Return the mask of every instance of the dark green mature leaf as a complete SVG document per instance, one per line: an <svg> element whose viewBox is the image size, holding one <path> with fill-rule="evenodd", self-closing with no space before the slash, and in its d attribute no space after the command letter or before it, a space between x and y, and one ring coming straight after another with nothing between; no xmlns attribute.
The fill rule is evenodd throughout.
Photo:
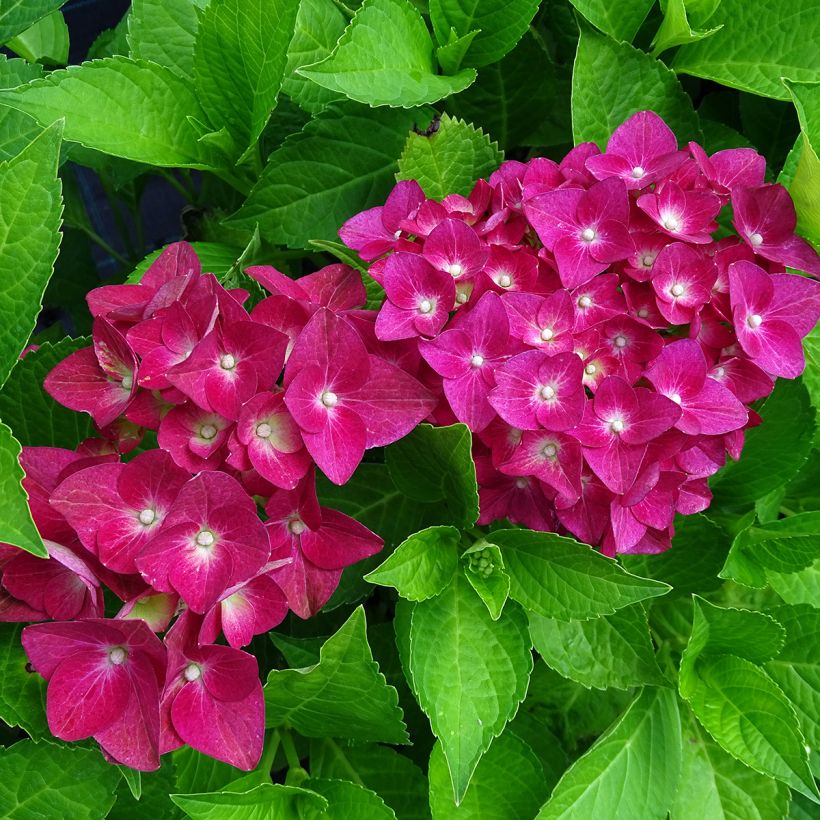
<svg viewBox="0 0 820 820"><path fill-rule="evenodd" d="M447 509L446 523L465 528L473 525L478 517L478 490L474 464L471 453L471 433L464 423L439 428L423 423L407 436L386 449L386 461L391 476L397 488L412 499L423 502L443 502Z"/></svg>
<svg viewBox="0 0 820 820"><path fill-rule="evenodd" d="M464 57L464 63L469 66L482 67L498 61L515 46L527 30L539 6L539 0L508 0L504 3L497 0L430 0L429 6L432 25L438 42L443 45L449 41L451 29L461 38L470 32L477 31Z"/></svg>
<svg viewBox="0 0 820 820"><path fill-rule="evenodd" d="M655 0L622 0L618 3L607 2L607 0L570 0L575 8L591 23L603 32L618 41L632 41L653 5Z"/></svg>
<svg viewBox="0 0 820 820"><path fill-rule="evenodd" d="M358 212L384 200L393 184L397 161L409 131L420 114L416 111L372 110L347 103L331 106L307 124L301 132L290 136L271 156L260 179L242 208L227 221L229 225L251 229L257 224L263 236L271 242L296 247L308 247L311 239L333 239L344 221Z"/></svg>
<svg viewBox="0 0 820 820"><path fill-rule="evenodd" d="M195 82L199 99L215 130L225 126L234 141L237 154L241 154L257 141L275 107L284 72L288 45L293 35L300 0L210 0L202 16L196 41L194 61Z"/></svg>
<svg viewBox="0 0 820 820"><path fill-rule="evenodd" d="M420 705L428 716L434 733L440 740L448 763L456 802L462 801L476 766L495 736L499 735L525 696L532 666L532 658L524 613L510 602L498 620L493 621L484 604L461 573L457 573L447 588L438 597L414 604L409 635L409 661L410 677Z"/></svg>
<svg viewBox="0 0 820 820"><path fill-rule="evenodd" d="M636 111L650 109L662 117L682 142L700 137L699 123L690 99L671 70L657 60L625 43L619 43L587 27L583 27L578 46L572 84L572 111L573 133L576 143L589 140L594 141L603 149L613 130Z"/></svg>
<svg viewBox="0 0 820 820"><path fill-rule="evenodd" d="M476 180L490 175L502 162L503 154L495 143L479 129L461 120L451 118L445 113L441 118L439 128L429 136L417 133L410 133L399 162L398 179L416 179L428 197L439 200L451 193L465 195L469 194Z"/></svg>
<svg viewBox="0 0 820 820"><path fill-rule="evenodd" d="M74 449L80 441L94 434L94 428L89 416L69 410L56 402L43 389L43 381L52 368L71 353L89 344L88 339L75 339L65 338L54 344L46 342L35 351L30 352L16 364L0 394L0 417L13 429L15 437L23 446L47 446Z"/></svg>
<svg viewBox="0 0 820 820"><path fill-rule="evenodd" d="M372 583L395 588L401 596L412 601L421 601L439 594L449 583L458 566L458 546L460 542L460 533L456 528L448 526L434 526L421 531L409 537L376 569L364 577Z"/></svg>
<svg viewBox="0 0 820 820"><path fill-rule="evenodd" d="M61 117L65 118L64 138L113 156L161 166L205 168L213 165L211 150L198 141L199 135L189 117L203 122L207 120L191 85L169 69L154 63L122 57L112 57L53 72L46 77L14 90L0 91L0 103L28 113L45 127Z"/></svg>
<svg viewBox="0 0 820 820"><path fill-rule="evenodd" d="M723 26L721 30L707 39L680 47L672 65L676 71L690 74L753 93L778 99L788 99L788 93L781 83L782 76L793 80L811 82L817 79L817 42L820 37L820 20L814 0L784 0L763 4L751 4L743 0L723 0L709 22L710 27Z"/></svg>
<svg viewBox="0 0 820 820"><path fill-rule="evenodd" d="M534 646L546 663L561 674L587 687L628 689L640 685L663 685L667 683L657 664L645 612L640 603L619 609L614 614L585 621L564 622L543 617L534 613L529 613L530 631Z"/></svg>
<svg viewBox="0 0 820 820"><path fill-rule="evenodd" d="M748 431L741 460L729 464L716 474L711 483L714 494L714 505L753 505L756 500L794 478L810 453L814 432L815 412L811 405L807 391L801 380L778 380L773 392L760 409L763 422L760 426Z"/></svg>
<svg viewBox="0 0 820 820"><path fill-rule="evenodd" d="M45 698L46 684L42 677L36 673L27 669L28 660L20 642L23 625L19 624L3 623L0 627L0 720L12 727L19 726L35 739L49 735L45 712Z"/></svg>
<svg viewBox="0 0 820 820"><path fill-rule="evenodd" d="M533 751L525 742L508 730L495 739L477 766L461 805L455 806L447 762L440 741L434 747L429 763L430 803L435 820L504 820L533 817L544 801L548 793L543 768Z"/></svg>
<svg viewBox="0 0 820 820"><path fill-rule="evenodd" d="M408 0L365 0L354 16L331 55L319 62L298 69L299 74L332 91L340 93L353 100L375 106L410 107L432 103L464 89L476 79L476 72L472 69L465 69L452 76L435 75L433 44L421 14Z"/></svg>
<svg viewBox="0 0 820 820"><path fill-rule="evenodd" d="M544 617L565 621L584 620L614 613L618 609L645 599L667 594L669 587L664 583L635 576L625 570L615 561L572 539L554 534L515 529L494 531L487 538L502 548L506 570L511 580L511 596L526 608Z"/></svg>
<svg viewBox="0 0 820 820"><path fill-rule="evenodd" d="M360 784L344 780L318 779L314 777L303 782L303 787L323 796L329 802L328 815L332 817L366 818L371 820L396 820L396 815L392 809L387 806L379 795Z"/></svg>
<svg viewBox="0 0 820 820"><path fill-rule="evenodd" d="M404 743L408 741L396 690L387 684L372 656L367 640L364 610L359 606L338 631L322 647L318 665L300 670L271 670L265 689L267 726L279 726L286 723L307 737L346 737L360 740Z"/></svg>
<svg viewBox="0 0 820 820"><path fill-rule="evenodd" d="M64 65L68 62L69 40L69 31L61 11L54 11L17 36L7 43L8 48L23 57L31 63L39 62L48 65Z"/></svg>
<svg viewBox="0 0 820 820"><path fill-rule="evenodd" d="M57 174L62 127L58 122L40 134L17 157L0 164L0 308L3 318L0 328L0 387L4 383L30 336L41 308L43 294L51 276L60 241L61 189Z"/></svg>
<svg viewBox="0 0 820 820"><path fill-rule="evenodd" d="M102 820L114 803L115 791L120 780L119 770L105 761L98 750L35 743L26 739L6 749L0 749L0 812L5 819L30 820L59 817L74 820Z"/></svg>
<svg viewBox="0 0 820 820"><path fill-rule="evenodd" d="M65 0L5 0L0 7L0 44L4 44L16 35L24 31L45 16L58 9L64 4Z"/></svg>
<svg viewBox="0 0 820 820"><path fill-rule="evenodd" d="M198 24L197 10L205 7L208 0L132 0L128 18L128 41L132 57L151 61L171 69L181 76L188 78L193 77L194 46Z"/></svg>
<svg viewBox="0 0 820 820"><path fill-rule="evenodd" d="M172 757L174 765L174 786L170 791L181 793L195 793L219 791L230 783L243 775L242 771L228 764L205 755L190 747L186 746L173 752Z"/></svg>
<svg viewBox="0 0 820 820"><path fill-rule="evenodd" d="M248 820L272 817L295 818L302 820L317 820L325 816L325 810L328 806L328 801L314 792L301 788L279 784L265 783L244 792L236 792L228 790L212 793L188 794L173 794L170 799L194 820Z"/></svg>
<svg viewBox="0 0 820 820"><path fill-rule="evenodd" d="M785 785L751 769L722 750L688 713L683 718L683 758L680 783L670 815L672 820L690 820L695 817L705 820L765 820L784 817L788 809L789 791Z"/></svg>
<svg viewBox="0 0 820 820"><path fill-rule="evenodd" d="M662 688L647 688L640 693L619 720L582 756L566 772L537 816L541 820L605 817L612 820L632 820L639 817L664 817L674 801L681 768L681 745L680 722L677 701L673 690Z"/></svg>
<svg viewBox="0 0 820 820"><path fill-rule="evenodd" d="M177 820L183 816L181 810L172 803L170 796L174 791L174 766L170 756L164 756L160 770L148 773L143 771L140 775L141 793L138 801L134 798L124 778L118 786L116 803L107 816L107 820L170 820Z"/></svg>

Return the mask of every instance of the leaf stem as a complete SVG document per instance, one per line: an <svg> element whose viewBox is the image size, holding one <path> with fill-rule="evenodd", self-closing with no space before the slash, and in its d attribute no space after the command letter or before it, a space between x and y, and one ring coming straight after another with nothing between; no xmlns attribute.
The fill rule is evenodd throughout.
<svg viewBox="0 0 820 820"><path fill-rule="evenodd" d="M92 241L108 254L128 268L134 267L132 261L127 258L116 250L106 241L90 227L84 226L79 227L89 238Z"/></svg>
<svg viewBox="0 0 820 820"><path fill-rule="evenodd" d="M352 19L355 13L353 9L348 6L341 0L331 0L334 4L348 19Z"/></svg>
<svg viewBox="0 0 820 820"><path fill-rule="evenodd" d="M281 736L279 730L267 731L262 756L257 768L261 771L270 774L281 740Z"/></svg>
<svg viewBox="0 0 820 820"><path fill-rule="evenodd" d="M296 769L302 769L301 764L291 732L287 729L283 729L280 735L282 748L284 752L289 768Z"/></svg>
<svg viewBox="0 0 820 820"><path fill-rule="evenodd" d="M185 198L189 203L194 204L196 197L194 191L189 189L171 172L161 168L156 169L159 176L163 178Z"/></svg>

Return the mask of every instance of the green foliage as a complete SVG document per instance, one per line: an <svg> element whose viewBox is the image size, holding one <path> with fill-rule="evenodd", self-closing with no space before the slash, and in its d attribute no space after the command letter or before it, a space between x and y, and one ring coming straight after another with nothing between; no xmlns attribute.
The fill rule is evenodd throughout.
<svg viewBox="0 0 820 820"><path fill-rule="evenodd" d="M69 42L69 32L61 11L55 11L41 19L25 31L21 33L6 44L8 48L31 63L41 63L47 65L64 65L68 62Z"/></svg>
<svg viewBox="0 0 820 820"><path fill-rule="evenodd" d="M20 445L14 438L6 425L0 422L0 495L0 543L7 543L21 548L35 555L46 557L47 552L35 527L27 503L27 495L20 483L25 475L19 463Z"/></svg>
<svg viewBox="0 0 820 820"><path fill-rule="evenodd" d="M22 626L17 624L3 623L0 627L0 720L12 727L19 726L35 739L48 735L45 711L45 682L38 675L30 673L26 667L28 662L20 641Z"/></svg>
<svg viewBox="0 0 820 820"><path fill-rule="evenodd" d="M0 44L5 44L14 37L24 32L40 20L61 7L66 0L6 0L0 7Z"/></svg>
<svg viewBox="0 0 820 820"><path fill-rule="evenodd" d="M624 0L616 4L602 0L570 0L577 10L591 23L604 33L619 41L631 42L634 38L650 10L653 4L652 0Z"/></svg>
<svg viewBox="0 0 820 820"><path fill-rule="evenodd" d="M227 790L212 793L192 794L175 794L170 797L176 805L183 809L186 815L194 820L243 820L254 817L298 817L307 820L317 820L324 815L329 802L316 793L302 788L279 784L265 783L246 791L238 792Z"/></svg>

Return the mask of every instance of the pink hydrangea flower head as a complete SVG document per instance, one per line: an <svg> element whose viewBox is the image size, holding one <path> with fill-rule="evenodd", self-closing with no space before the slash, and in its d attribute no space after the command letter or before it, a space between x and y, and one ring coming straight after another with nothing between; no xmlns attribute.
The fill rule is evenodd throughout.
<svg viewBox="0 0 820 820"><path fill-rule="evenodd" d="M713 261L688 245L675 241L662 249L654 263L651 284L657 298L657 309L670 324L685 324L691 322L703 306L707 304L712 297L712 289L717 277L717 270Z"/></svg>
<svg viewBox="0 0 820 820"><path fill-rule="evenodd" d="M765 158L752 148L736 148L719 151L709 157L698 143L690 142L689 149L701 171L708 181L713 191L725 199L737 188L756 188L764 184L766 165Z"/></svg>
<svg viewBox="0 0 820 820"><path fill-rule="evenodd" d="M637 202L638 207L651 218L662 231L674 239L695 244L708 244L711 240L711 234L718 228L714 220L721 207L720 199L714 194L708 191L684 190L676 182L668 181L657 191L639 196Z"/></svg>
<svg viewBox="0 0 820 820"><path fill-rule="evenodd" d="M489 251L474 229L462 221L454 219L446 219L430 232L426 239L422 253L425 259L435 268L449 275L455 280L474 280L488 259Z"/></svg>
<svg viewBox="0 0 820 820"><path fill-rule="evenodd" d="M191 472L218 469L223 463L227 455L227 443L234 424L219 414L207 411L189 402L177 407L174 407L163 417L159 426L158 437L159 446L170 455L179 466Z"/></svg>
<svg viewBox="0 0 820 820"><path fill-rule="evenodd" d="M563 433L539 430L524 432L518 445L513 451L510 457L499 466L501 472L514 476L533 476L553 488L557 493L566 498L579 498L581 493L581 477L583 461L580 445L577 440Z"/></svg>

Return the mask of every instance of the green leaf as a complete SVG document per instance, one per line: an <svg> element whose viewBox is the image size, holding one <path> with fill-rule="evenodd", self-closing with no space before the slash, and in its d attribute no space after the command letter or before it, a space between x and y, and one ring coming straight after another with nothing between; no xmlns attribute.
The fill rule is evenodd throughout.
<svg viewBox="0 0 820 820"><path fill-rule="evenodd" d="M69 40L69 32L61 11L54 11L17 36L7 43L8 48L32 63L38 62L48 65L64 65L68 62Z"/></svg>
<svg viewBox="0 0 820 820"><path fill-rule="evenodd" d="M771 613L786 629L786 640L779 654L765 665L766 672L780 686L796 709L804 733L810 746L814 749L820 748L820 654L817 649L820 644L820 610L807 605L778 607Z"/></svg>
<svg viewBox="0 0 820 820"><path fill-rule="evenodd" d="M384 110L370 110L347 103L329 107L308 123L300 133L291 135L270 157L261 177L242 208L228 220L228 225L251 229L257 223L263 236L272 243L295 248L308 246L311 239L335 239L341 224L351 216L384 200L393 185L397 159L419 112Z"/></svg>
<svg viewBox="0 0 820 820"><path fill-rule="evenodd" d="M4 749L0 748L0 805L3 817L16 820L34 820L38 818L70 818L74 820L102 820L113 804L120 774L117 768L105 762L98 750L36 743L26 740Z"/></svg>
<svg viewBox="0 0 820 820"><path fill-rule="evenodd" d="M331 55L319 62L298 69L299 74L332 91L340 93L353 100L374 106L411 107L435 102L467 87L477 78L474 69L465 69L452 76L436 76L432 41L421 14L408 0L365 0L352 19Z"/></svg>
<svg viewBox="0 0 820 820"><path fill-rule="evenodd" d="M487 177L499 166L503 159L503 154L495 143L479 129L461 120L452 118L445 113L442 117L438 128L432 135L413 133L409 135L399 162L398 180L416 179L428 197L439 200L452 193L468 195L477 179Z"/></svg>
<svg viewBox="0 0 820 820"><path fill-rule="evenodd" d="M312 667L298 670L271 670L265 689L267 726L280 726L286 723L305 737L343 737L361 740L404 743L408 740L395 689L387 684L372 656L367 640L364 610L359 606L337 633L328 639L321 650L319 663Z"/></svg>
<svg viewBox="0 0 820 820"><path fill-rule="evenodd" d="M752 770L725 752L703 731L692 717L687 714L683 724L683 760L679 788L670 815L672 820L690 820L695 817L705 820L765 820L784 817L788 811L789 791L784 784Z"/></svg>
<svg viewBox="0 0 820 820"><path fill-rule="evenodd" d="M575 8L591 23L604 33L609 35L617 41L631 42L637 33L654 3L654 0L621 0L617 3L608 2L604 0L570 0Z"/></svg>
<svg viewBox="0 0 820 820"><path fill-rule="evenodd" d="M39 20L62 6L66 0L5 0L0 7L0 44L5 44L13 37L28 29Z"/></svg>
<svg viewBox="0 0 820 820"><path fill-rule="evenodd" d="M0 103L28 113L45 127L61 117L65 118L64 138L107 154L160 166L206 168L213 166L212 153L198 141L200 135L188 118L205 121L206 117L190 84L166 67L140 60L112 57L56 71L21 88L0 92Z"/></svg>
<svg viewBox="0 0 820 820"><path fill-rule="evenodd" d="M234 142L239 155L258 140L276 104L285 68L288 44L292 38L299 4L299 0L211 0L202 15L196 40L194 66L197 95L214 128L226 127Z"/></svg>
<svg viewBox="0 0 820 820"><path fill-rule="evenodd" d="M0 54L0 88L4 89L16 87L43 76L43 70L41 66L29 63L23 59L9 58L5 54Z"/></svg>
<svg viewBox="0 0 820 820"><path fill-rule="evenodd" d="M172 757L174 765L174 787L170 791L181 793L197 793L219 791L233 781L242 776L242 771L228 764L203 754L187 746L173 752Z"/></svg>
<svg viewBox="0 0 820 820"><path fill-rule="evenodd" d="M472 441L469 429L462 423L439 428L424 423L386 450L386 461L392 478L398 490L417 501L426 502L444 502L448 512L448 523L464 528L472 526L478 517L478 490L474 464L471 452Z"/></svg>
<svg viewBox="0 0 820 820"><path fill-rule="evenodd" d="M511 583L508 574L504 571L503 558L498 547L481 539L463 552L461 557L467 580L485 604L493 620L498 620L509 595Z"/></svg>
<svg viewBox="0 0 820 820"><path fill-rule="evenodd" d="M669 587L664 583L635 576L625 570L614 560L594 551L591 547L556 534L514 529L493 532L487 538L502 548L506 570L511 580L511 596L527 609L545 617L565 621L584 620L614 613L618 609L645 599L667 594Z"/></svg>
<svg viewBox="0 0 820 820"><path fill-rule="evenodd" d="M133 0L127 19L128 32L127 37L132 57L150 61L166 67L183 77L193 78L194 46L198 24L197 10L205 7L208 0Z"/></svg>
<svg viewBox="0 0 820 820"><path fill-rule="evenodd" d="M0 627L0 720L12 727L18 726L35 738L50 736L45 713L45 700L46 684L41 676L27 668L28 660L20 641L23 624L2 623Z"/></svg>
<svg viewBox="0 0 820 820"><path fill-rule="evenodd" d="M665 688L647 688L640 693L626 711L564 775L537 816L539 820L605 817L609 820L664 817L674 801L681 768L681 734L677 700L673 691Z"/></svg>
<svg viewBox="0 0 820 820"><path fill-rule="evenodd" d="M0 105L0 161L9 160L16 156L43 131L36 121L23 112ZM21 59L9 59L0 53L0 89L14 88L42 75L42 66L31 64Z"/></svg>
<svg viewBox="0 0 820 820"><path fill-rule="evenodd" d="M820 182L820 83L799 83L783 80L796 108L800 124L803 144L792 181L789 186L790 192L794 200L798 218L798 230L805 235L816 245L820 244L820 204L816 195L817 187Z"/></svg>
<svg viewBox="0 0 820 820"><path fill-rule="evenodd" d="M49 557L32 519L27 502L28 497L21 485L24 473L19 463L20 445L13 437L8 427L0 421L0 543L11 544L40 557Z"/></svg>
<svg viewBox="0 0 820 820"><path fill-rule="evenodd" d="M458 566L458 547L460 543L460 533L456 528L448 526L435 526L421 531L409 537L376 569L364 577L372 583L395 588L401 596L412 601L421 601L439 594L449 583Z"/></svg>
<svg viewBox="0 0 820 820"><path fill-rule="evenodd" d="M359 784L345 780L336 780L311 778L303 782L303 787L321 795L329 802L328 812L331 817L365 818L371 820L396 820L396 815L393 810L386 805L379 795Z"/></svg>
<svg viewBox="0 0 820 820"><path fill-rule="evenodd" d="M666 0L661 6L665 6L663 21L652 42L652 54L657 57L660 53L673 47L702 40L716 33L723 26L701 30L693 30L688 19L685 0Z"/></svg>
<svg viewBox="0 0 820 820"><path fill-rule="evenodd" d="M745 0L723 0L709 22L711 26L724 26L719 32L705 40L682 46L672 64L676 71L712 80L734 88L777 99L788 99L788 93L781 83L781 76L800 82L817 81L817 42L820 37L820 20L814 0L785 0L763 4L749 3Z"/></svg>
<svg viewBox="0 0 820 820"><path fill-rule="evenodd" d="M301 788L279 784L266 783L244 792L223 791L212 793L190 794L173 794L170 799L194 820L247 820L279 817L306 820L318 820L324 816L328 803L324 798L314 792Z"/></svg>
<svg viewBox="0 0 820 820"><path fill-rule="evenodd" d="M270 631L268 635L273 643L282 654L289 668L302 668L315 665L319 662L321 647L327 638L323 637L298 638L280 633Z"/></svg>
<svg viewBox="0 0 820 820"><path fill-rule="evenodd" d="M472 42L481 31L474 30L460 36L451 27L449 37L445 43L436 48L436 58L445 74L454 74L458 72Z"/></svg>
<svg viewBox="0 0 820 820"><path fill-rule="evenodd" d="M170 756L164 756L159 770L150 773L144 772L140 773L141 792L139 800L135 800L124 778L118 786L116 803L107 816L107 820L169 820L177 820L184 815L171 801L170 794L175 791L173 783L174 765Z"/></svg>
<svg viewBox="0 0 820 820"><path fill-rule="evenodd" d="M62 128L59 122L39 134L18 156L0 164L0 307L4 320L0 326L0 387L4 383L30 336L41 308L43 294L51 276L59 245L62 204L57 170Z"/></svg>
<svg viewBox="0 0 820 820"><path fill-rule="evenodd" d="M447 762L440 742L436 743L431 754L429 768L430 790L430 803L435 820L504 820L533 817L548 794L543 767L533 751L526 743L507 730L494 740L477 766L461 805L455 806Z"/></svg>
<svg viewBox="0 0 820 820"><path fill-rule="evenodd" d="M495 0L429 0L431 22L438 42L443 45L449 41L451 29L461 37L473 31L478 31L463 60L468 65L478 67L486 66L499 60L515 46L527 30L539 6L539 0L509 0L502 2Z"/></svg>
<svg viewBox="0 0 820 820"><path fill-rule="evenodd" d="M213 273L220 279L227 274L242 252L241 248L210 242L192 242L191 244L200 260L203 271ZM139 263L134 271L127 277L126 282L130 284L138 283L151 264L157 259L165 248L160 248L148 255Z"/></svg>
<svg viewBox="0 0 820 820"><path fill-rule="evenodd" d="M65 338L54 344L47 342L40 345L39 349L28 353L25 358L17 362L0 394L0 416L12 429L17 440L24 446L47 446L74 449L80 441L94 434L94 427L89 416L69 410L56 402L43 389L43 381L54 366L73 352L89 344L88 339L75 339Z"/></svg>
<svg viewBox="0 0 820 820"><path fill-rule="evenodd" d="M534 613L529 613L530 631L534 646L546 663L562 675L587 687L628 689L640 685L663 685L667 683L658 667L649 631L646 613L640 603L623 608L613 614L586 621L564 622L543 617Z"/></svg>
<svg viewBox="0 0 820 820"><path fill-rule="evenodd" d="M820 559L810 567L797 573L783 574L772 572L767 572L767 577L769 584L786 603L794 605L805 603L820 609Z"/></svg>
<svg viewBox="0 0 820 820"><path fill-rule="evenodd" d="M579 41L572 81L572 123L575 142L594 141L603 149L609 137L616 127L637 111L651 109L661 116L681 141L700 138L699 124L690 99L671 70L659 61L625 43L617 43L611 39L584 26Z"/></svg>
<svg viewBox="0 0 820 820"><path fill-rule="evenodd" d="M716 474L711 483L714 496L713 506L728 505L753 505L756 500L794 478L810 453L814 430L815 412L811 405L807 391L801 380L778 380L773 392L759 410L764 422L759 426L747 431L742 458L727 465Z"/></svg>
<svg viewBox="0 0 820 820"><path fill-rule="evenodd" d="M480 758L513 715L526 693L532 662L525 615L517 606L509 604L499 619L493 622L484 604L460 573L456 573L449 586L437 597L415 604L411 619L409 665L412 683L420 705L429 718L433 732L440 739L448 764L456 803L461 803Z"/></svg>

